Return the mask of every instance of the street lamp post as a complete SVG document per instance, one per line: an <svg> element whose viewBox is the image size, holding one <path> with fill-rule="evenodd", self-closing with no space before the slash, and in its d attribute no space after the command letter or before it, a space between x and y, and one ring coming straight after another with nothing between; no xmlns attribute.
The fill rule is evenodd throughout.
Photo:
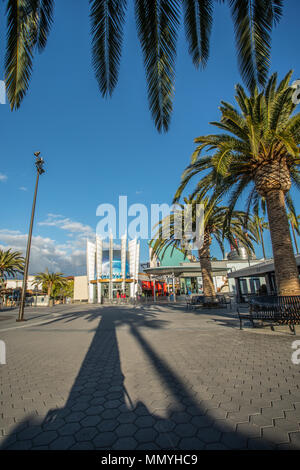
<svg viewBox="0 0 300 470"><path fill-rule="evenodd" d="M20 304L19 315L17 321L19 322L24 321L24 308L26 292L28 272L31 243L33 224L34 218L36 201L38 186L39 178L40 174L44 173L45 171L43 168L44 160L40 156L40 152L35 152L34 154L36 159L35 163L37 171L37 175L34 194L32 209L31 216L29 231L27 244L25 261L23 281L21 299Z"/></svg>

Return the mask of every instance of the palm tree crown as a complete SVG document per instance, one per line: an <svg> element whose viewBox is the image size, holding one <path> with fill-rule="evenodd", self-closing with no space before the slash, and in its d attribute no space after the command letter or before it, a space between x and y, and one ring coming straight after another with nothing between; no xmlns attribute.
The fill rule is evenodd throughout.
<svg viewBox="0 0 300 470"><path fill-rule="evenodd" d="M176 46L182 8L183 13L186 36L191 57L195 66L205 66L209 56L209 46L215 0L135 0L135 14L137 31L142 51L147 81L149 106L158 131L167 131L173 106L175 73ZM33 64L34 49L41 51L45 48L53 18L54 0L7 0L7 44L5 64L7 92L12 109L18 108L28 88ZM268 73L270 55L271 33L273 27L279 20L282 14L282 0L218 0L228 4L233 18L236 40L239 68L246 85L253 89L255 83L264 84ZM95 74L102 96L111 95L117 83L122 49L123 33L128 0L90 0L90 10L92 41L92 57Z"/></svg>
<svg viewBox="0 0 300 470"><path fill-rule="evenodd" d="M229 196L229 210L232 211L240 197L245 191L249 190L247 209L257 206L259 198L265 199L268 214L278 288L282 295L288 292L300 294L298 272L292 250L285 207L285 200L293 182L299 189L300 185L299 165L300 161L300 113L293 114L295 109L292 97L294 90L289 85L292 72L290 71L277 87L277 74L272 74L265 89L259 94L257 87L249 98L239 84L236 88L236 100L240 109L239 110L230 104L222 102L221 108L221 121L211 123L223 131L223 133L198 137L194 140L198 145L193 155L191 164L184 172L181 184L175 196L175 201L178 200L184 188L193 176L200 173L204 175L196 187L195 193L209 191L214 189L221 194L226 192ZM203 149L207 149L212 155L202 157Z"/></svg>
<svg viewBox="0 0 300 470"><path fill-rule="evenodd" d="M0 279L3 280L8 279L6 278L14 276L18 273L23 273L24 267L24 258L21 252L16 251L12 251L11 249L6 250L0 249Z"/></svg>
<svg viewBox="0 0 300 470"><path fill-rule="evenodd" d="M189 254L190 246L195 244L196 236L196 232L198 228L196 219L197 215L196 210L197 204L202 204L204 211L203 219L202 223L203 235L200 246L198 244L198 255L201 266L204 296L215 296L215 291L212 277L211 256L210 251L212 239L215 238L224 256L224 239L228 240L232 245L238 247L238 243L244 246L250 252L254 251L252 242L257 241L255 226L251 218L247 218L245 212L241 211L233 211L230 222L231 223L227 223L228 215L228 208L220 205L220 198L203 198L199 197L193 198L189 197L184 199L184 203L191 205L192 213L192 224L190 233L185 234L186 236L182 238L177 238L178 228L178 219L182 225L182 233L184 234L185 221L184 219L185 213L183 204L179 204L177 210L160 221L156 235L151 241L151 245L153 249L152 254L160 255L163 257L165 251L168 246L176 247Z"/></svg>
<svg viewBox="0 0 300 470"><path fill-rule="evenodd" d="M51 296L53 292L53 289L59 287L63 287L67 285L68 281L67 279L63 277L63 274L59 272L55 273L49 273L48 269L47 268L45 272L41 272L36 275L33 284L37 286L42 285L42 288L47 290L47 295Z"/></svg>

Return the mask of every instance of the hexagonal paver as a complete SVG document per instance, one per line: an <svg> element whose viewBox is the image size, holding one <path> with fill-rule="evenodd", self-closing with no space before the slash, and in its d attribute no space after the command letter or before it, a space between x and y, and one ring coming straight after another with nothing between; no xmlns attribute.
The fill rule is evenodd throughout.
<svg viewBox="0 0 300 470"><path fill-rule="evenodd" d="M104 397L106 393L106 391L104 390L99 390L95 392L92 394L94 397Z"/></svg>
<svg viewBox="0 0 300 470"><path fill-rule="evenodd" d="M32 441L30 440L25 440L23 441L18 441L13 443L6 448L9 450L28 450L32 448Z"/></svg>
<svg viewBox="0 0 300 470"><path fill-rule="evenodd" d="M116 450L132 450L136 449L137 445L137 441L132 437L122 437L124 438L119 438L113 445L113 449Z"/></svg>
<svg viewBox="0 0 300 470"><path fill-rule="evenodd" d="M230 432L226 433L223 433L222 437L220 442L222 443L230 449L236 450L241 449L246 449L247 447L247 437L246 437L242 435L237 432Z"/></svg>
<svg viewBox="0 0 300 470"><path fill-rule="evenodd" d="M85 414L88 415L94 415L98 416L101 415L104 408L102 405L98 405L96 406L91 406L87 409L85 410Z"/></svg>
<svg viewBox="0 0 300 470"><path fill-rule="evenodd" d="M149 415L149 411L148 410L145 406L145 405L140 404L135 408L134 413L137 415L142 416Z"/></svg>
<svg viewBox="0 0 300 470"><path fill-rule="evenodd" d="M179 448L183 450L200 450L204 449L205 445L201 440L194 437L190 438L182 438L179 444Z"/></svg>
<svg viewBox="0 0 300 470"><path fill-rule="evenodd" d="M152 428L148 427L150 428L143 428L138 430L135 435L136 440L140 443L151 442L155 441L155 437L156 438L158 434L156 430Z"/></svg>
<svg viewBox="0 0 300 470"><path fill-rule="evenodd" d="M85 427L76 432L75 437L77 441L89 441L93 439L98 433L98 431L96 427Z"/></svg>
<svg viewBox="0 0 300 470"><path fill-rule="evenodd" d="M18 440L21 440L32 439L38 435L43 432L43 430L41 426L31 426L18 433L17 434Z"/></svg>
<svg viewBox="0 0 300 470"><path fill-rule="evenodd" d="M116 429L119 425L119 422L115 419L110 419L112 420L107 419L105 420L103 420L98 424L97 429L101 432L112 431Z"/></svg>
<svg viewBox="0 0 300 470"><path fill-rule="evenodd" d="M223 443L214 443L210 444L206 444L205 446L205 450L228 450L228 446L227 448Z"/></svg>
<svg viewBox="0 0 300 470"><path fill-rule="evenodd" d="M173 432L168 432L166 433L161 433L156 437L155 442L159 447L159 448L164 450L169 449L175 450L179 445L180 437Z"/></svg>
<svg viewBox="0 0 300 470"><path fill-rule="evenodd" d="M103 411L101 415L103 419L113 419L119 416L120 415L120 411L117 409L106 409L108 410Z"/></svg>
<svg viewBox="0 0 300 470"><path fill-rule="evenodd" d="M70 449L73 450L93 450L95 448L92 442L88 442L84 441L86 442L78 442L73 445Z"/></svg>
<svg viewBox="0 0 300 470"><path fill-rule="evenodd" d="M84 411L90 406L88 402L79 402L72 406L72 411Z"/></svg>
<svg viewBox="0 0 300 470"><path fill-rule="evenodd" d="M59 434L63 436L72 435L76 433L80 428L80 424L76 422L72 422L74 423L68 423L66 424L58 430Z"/></svg>
<svg viewBox="0 0 300 470"><path fill-rule="evenodd" d="M70 449L75 443L75 439L71 436L64 436L56 439L49 445L49 448L52 450L63 450Z"/></svg>
<svg viewBox="0 0 300 470"><path fill-rule="evenodd" d="M176 412L171 415L171 419L175 422L179 424L180 423L186 423L190 421L192 419L190 414L183 412Z"/></svg>
<svg viewBox="0 0 300 470"><path fill-rule="evenodd" d="M193 425L190 423L182 423L175 426L174 432L180 436L181 437L190 437L195 436L195 435L197 432L197 428Z"/></svg>
<svg viewBox="0 0 300 470"><path fill-rule="evenodd" d="M122 386L116 385L114 386L113 386L108 389L109 391L109 393L114 392L122 392L124 395L124 388ZM119 377L122 379L124 379L124 377Z"/></svg>
<svg viewBox="0 0 300 470"><path fill-rule="evenodd" d="M204 442L208 444L209 443L217 442L220 440L221 434L218 430L212 427L205 427L207 428L202 428L198 430L197 437Z"/></svg>
<svg viewBox="0 0 300 470"><path fill-rule="evenodd" d="M90 405L95 406L100 405L104 405L102 404L106 402L105 397L97 397L95 398L90 401Z"/></svg>
<svg viewBox="0 0 300 470"><path fill-rule="evenodd" d="M135 422L136 426L140 428L145 427L150 427L154 425L155 421L155 419L151 416L141 416L137 418Z"/></svg>
<svg viewBox="0 0 300 470"><path fill-rule="evenodd" d="M56 431L46 431L48 432L43 432L37 436L33 439L33 443L35 446L40 445L48 445L58 437L58 435Z"/></svg>
<svg viewBox="0 0 300 470"><path fill-rule="evenodd" d="M92 415L86 417L80 421L80 425L85 427L96 426L101 422L101 418L100 416Z"/></svg>
<svg viewBox="0 0 300 470"><path fill-rule="evenodd" d="M204 415L202 416L196 416L192 418L190 422L198 428L204 428L209 426L212 425L213 421L213 420L210 416Z"/></svg>
<svg viewBox="0 0 300 470"><path fill-rule="evenodd" d="M107 409L112 409L117 408L122 404L120 400L109 400L105 402L103 406Z"/></svg>
<svg viewBox="0 0 300 470"><path fill-rule="evenodd" d="M85 414L83 412L79 411L77 412L73 412L69 414L64 419L66 423L71 422L78 422L85 417Z"/></svg>
<svg viewBox="0 0 300 470"><path fill-rule="evenodd" d="M93 439L93 444L94 444L96 448L110 448L112 445L117 439L117 435L113 432L104 432L102 433L101 433Z"/></svg>
<svg viewBox="0 0 300 470"><path fill-rule="evenodd" d="M57 430L66 424L65 421L65 420L58 418L51 421L47 422L44 424L43 425L43 429L44 431Z"/></svg>
<svg viewBox="0 0 300 470"><path fill-rule="evenodd" d="M124 424L133 422L137 419L137 415L133 412L121 412L117 418L117 420L122 424Z"/></svg>
<svg viewBox="0 0 300 470"><path fill-rule="evenodd" d="M160 450L160 448L157 444L153 443L142 443L144 444L139 444L136 448L136 450L151 450L155 451L156 450Z"/></svg>
<svg viewBox="0 0 300 470"><path fill-rule="evenodd" d="M107 396L109 400L115 400L115 399L123 401L123 392L119 391L115 391L117 392L112 392Z"/></svg>
<svg viewBox="0 0 300 470"><path fill-rule="evenodd" d="M125 424L121 424L117 427L115 431L119 438L120 437L129 437L134 435L134 434L137 430L138 429L136 425L131 423L127 423Z"/></svg>

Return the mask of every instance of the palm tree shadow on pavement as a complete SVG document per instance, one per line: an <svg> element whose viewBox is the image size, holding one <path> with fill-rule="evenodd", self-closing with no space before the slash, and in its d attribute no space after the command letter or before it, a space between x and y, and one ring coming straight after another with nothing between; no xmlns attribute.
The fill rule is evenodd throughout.
<svg viewBox="0 0 300 470"><path fill-rule="evenodd" d="M101 449L120 450L141 449L150 450L169 449L197 450L206 449L246 449L249 436L232 430L229 425L212 417L197 399L194 391L187 388L183 379L153 348L143 334L144 328L164 328L167 322L158 320L155 314L137 309L106 307L97 312L101 319L64 407L49 410L44 420L40 422L31 415L19 423L2 443L1 449ZM157 375L157 379L169 395L172 404L161 417L158 413L152 413L142 399L133 403L125 386L117 337L116 328L127 325L132 337L146 356ZM48 322L72 321L78 318L78 313L63 316ZM269 448L269 444L260 439L258 446L262 448ZM95 318L95 312L91 315L86 314L86 320L90 321ZM227 445L222 438L225 432L227 439ZM145 370L145 381L148 376Z"/></svg>

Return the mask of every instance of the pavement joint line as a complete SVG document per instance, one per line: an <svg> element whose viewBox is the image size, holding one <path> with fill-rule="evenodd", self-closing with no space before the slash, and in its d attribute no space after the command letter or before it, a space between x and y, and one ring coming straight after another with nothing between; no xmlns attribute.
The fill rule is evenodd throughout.
<svg viewBox="0 0 300 470"><path fill-rule="evenodd" d="M0 333L3 332L7 331L12 330L18 329L31 327L33 326L40 325L46 323L48 323L52 318L36 323L33 324L29 323L25 325L12 327L3 329L0 329Z"/></svg>

